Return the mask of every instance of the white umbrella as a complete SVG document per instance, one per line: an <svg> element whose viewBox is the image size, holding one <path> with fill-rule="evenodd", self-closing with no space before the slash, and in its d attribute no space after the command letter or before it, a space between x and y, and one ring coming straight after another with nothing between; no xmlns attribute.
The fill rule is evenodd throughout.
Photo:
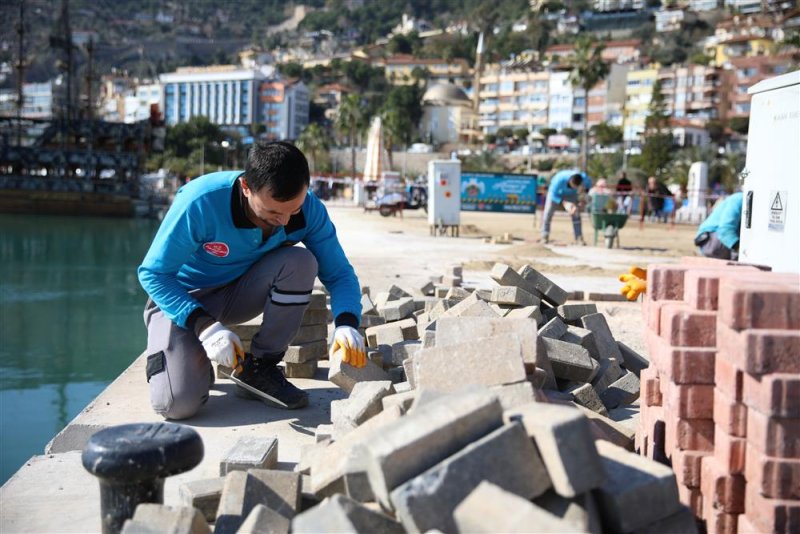
<svg viewBox="0 0 800 534"><path fill-rule="evenodd" d="M381 179L381 173L385 170L389 170L387 164L388 158L384 148L382 137L382 127L381 118L376 116L372 121L368 136L364 169L363 178L365 182L372 180L377 181Z"/></svg>

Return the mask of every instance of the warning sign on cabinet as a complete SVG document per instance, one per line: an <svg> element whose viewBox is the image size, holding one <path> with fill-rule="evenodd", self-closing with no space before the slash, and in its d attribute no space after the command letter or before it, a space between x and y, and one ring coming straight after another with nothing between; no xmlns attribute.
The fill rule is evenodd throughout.
<svg viewBox="0 0 800 534"><path fill-rule="evenodd" d="M771 191L770 196L769 223L768 227L770 230L783 232L785 225L788 191Z"/></svg>

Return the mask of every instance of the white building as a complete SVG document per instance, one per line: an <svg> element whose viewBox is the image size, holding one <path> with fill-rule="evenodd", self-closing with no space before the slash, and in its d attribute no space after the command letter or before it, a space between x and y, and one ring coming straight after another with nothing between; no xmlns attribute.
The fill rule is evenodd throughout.
<svg viewBox="0 0 800 534"><path fill-rule="evenodd" d="M684 19L684 11L679 9L673 10L660 10L654 13L655 19L656 31L660 33L663 32L676 31L680 30L681 24Z"/></svg>
<svg viewBox="0 0 800 534"><path fill-rule="evenodd" d="M627 10L639 10L645 7L645 0L595 0L593 4L594 11L601 12Z"/></svg>
<svg viewBox="0 0 800 534"><path fill-rule="evenodd" d="M41 83L27 83L23 85L23 106L21 112L23 118L34 119L51 119L57 114L59 106L63 105L65 86L64 86L59 79ZM0 90L0 115L9 116L17 116L17 94L15 89Z"/></svg>
<svg viewBox="0 0 800 534"><path fill-rule="evenodd" d="M569 72L564 71L562 72L551 72L549 79L548 120L548 127L559 130L572 127L573 123L572 117L573 103L573 89L569 80Z"/></svg>
<svg viewBox="0 0 800 534"><path fill-rule="evenodd" d="M163 74L158 77L163 87L164 117L167 124L172 125L186 121L196 116L207 116L214 124L225 125L247 125L257 122L256 105L256 96L260 83L267 79L266 73L260 69L243 69L228 65L198 68L179 68L176 72Z"/></svg>
<svg viewBox="0 0 800 534"><path fill-rule="evenodd" d="M704 11L713 10L718 8L720 3L718 0L690 0L689 5L689 9L693 11Z"/></svg>

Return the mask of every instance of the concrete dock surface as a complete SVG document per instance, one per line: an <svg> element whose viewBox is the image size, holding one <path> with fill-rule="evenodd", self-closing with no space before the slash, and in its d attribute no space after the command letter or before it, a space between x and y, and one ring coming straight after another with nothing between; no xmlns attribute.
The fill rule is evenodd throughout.
<svg viewBox="0 0 800 534"><path fill-rule="evenodd" d="M663 249L664 237L691 243L691 229L680 227L669 235L663 226L655 229L654 243L644 245L635 228L623 230L631 247L609 251L605 248L565 246L558 243L568 241L569 219L556 217L553 246L536 245L537 232L531 216L463 213L462 222L468 230L459 238L429 236L424 212L406 212L405 218L384 218L352 208L331 208L331 213L343 246L363 283L374 292L387 290L391 284L417 288L452 264L464 264L464 286L492 287L488 272L494 262L531 263L569 291L617 292L620 285L613 273L623 272L631 263L672 262L692 248ZM150 408L145 373L145 355L141 355L49 444L47 453L32 457L0 490L0 532L88 532L100 530L99 483L82 467L79 453L92 433L106 427L125 423L162 421ZM206 406L194 417L183 422L201 434L205 449L205 459L192 471L166 479L165 504L179 504L178 489L182 482L219 476L219 462L224 453L243 435L271 436L278 438L279 468L292 469L303 445L314 443L315 426L330 423L330 402L348 395L327 380L328 363L322 360L314 379L291 379L296 385L310 392L310 405L296 412L276 409L259 402L235 397L231 381L218 378ZM598 309L606 315L615 338L638 350L643 350L642 317L638 303L598 302ZM516 239L510 246L485 243L483 237L511 232ZM584 226L584 235L588 238L592 228Z"/></svg>

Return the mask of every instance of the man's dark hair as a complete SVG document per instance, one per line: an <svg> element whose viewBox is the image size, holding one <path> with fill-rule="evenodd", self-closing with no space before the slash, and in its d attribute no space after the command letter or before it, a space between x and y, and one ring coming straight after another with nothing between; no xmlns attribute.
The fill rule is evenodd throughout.
<svg viewBox="0 0 800 534"><path fill-rule="evenodd" d="M583 178L581 174L579 173L575 173L569 178L568 183L574 188L578 188L583 182Z"/></svg>
<svg viewBox="0 0 800 534"><path fill-rule="evenodd" d="M245 179L248 186L253 192L257 192L266 187L275 200L282 202L294 199L310 184L310 176L308 162L303 153L293 144L283 141L257 142L251 149L249 153L245 171Z"/></svg>

